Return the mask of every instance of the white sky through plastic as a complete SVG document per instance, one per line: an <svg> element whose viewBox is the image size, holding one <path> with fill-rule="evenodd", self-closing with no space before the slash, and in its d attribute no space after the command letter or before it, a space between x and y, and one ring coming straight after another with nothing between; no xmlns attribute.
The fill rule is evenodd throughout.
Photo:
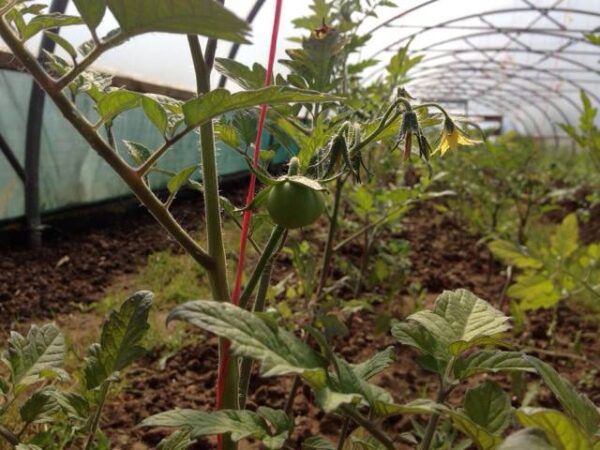
<svg viewBox="0 0 600 450"><path fill-rule="evenodd" d="M600 27L600 0L396 0L397 7L379 9L377 18L370 18L363 24L362 31L368 31L394 17L410 11L376 31L360 57L379 59L378 65L367 70L367 81L377 80L391 56L415 34L410 47L412 52L426 54L408 87L415 96L440 101L469 101L463 105L465 112L480 114L501 113L511 126L524 133L545 135L559 132L555 123L576 122L579 112L579 89L590 91L592 99L600 103L600 48L584 42L583 33ZM155 33L136 37L101 57L95 67L152 82L193 90L195 82L185 35ZM265 64L268 52L275 0L267 0L253 23L252 44L242 46L236 59L245 64L260 63ZM298 45L287 40L299 34L290 21L309 13L310 0L284 0L277 59L285 58L285 49ZM84 25L61 29L61 34L77 45L90 38ZM241 17L246 17L254 0L226 0L226 6ZM100 28L100 36L117 27L116 21L108 13ZM232 44L220 41L216 56L226 56ZM39 44L39 40L32 39L28 46L34 51ZM281 65L276 65L276 72L286 72ZM71 3L68 12L76 11ZM237 89L229 83L228 88Z"/></svg>

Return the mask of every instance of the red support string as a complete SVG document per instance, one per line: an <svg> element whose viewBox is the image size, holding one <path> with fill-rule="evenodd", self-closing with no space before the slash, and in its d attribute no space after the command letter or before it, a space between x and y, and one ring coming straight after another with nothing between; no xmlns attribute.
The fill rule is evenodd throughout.
<svg viewBox="0 0 600 450"><path fill-rule="evenodd" d="M239 256L232 294L232 303L238 306L241 293L241 288L245 259L245 255L252 213L251 209L246 209L243 214L242 227L240 238ZM264 86L268 86L271 84L280 24L281 13L283 0L276 0L276 5L272 32L271 37L270 48L267 68L264 82ZM216 405L217 409L221 409L224 394L226 370L229 360L229 349L230 345L227 340L221 350L217 381L217 386ZM253 158L253 165L256 166L259 159L261 142L268 106L264 103L260 108ZM246 205L250 205L254 198L256 183L256 176L252 172L249 182L246 200ZM218 437L218 448L221 450L222 446L222 438L220 434Z"/></svg>

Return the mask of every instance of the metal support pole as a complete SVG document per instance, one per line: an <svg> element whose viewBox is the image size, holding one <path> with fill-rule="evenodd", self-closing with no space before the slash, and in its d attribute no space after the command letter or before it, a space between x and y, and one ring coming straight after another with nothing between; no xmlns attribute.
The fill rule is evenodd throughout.
<svg viewBox="0 0 600 450"><path fill-rule="evenodd" d="M8 161L11 166L20 178L22 182L25 182L25 172L23 168L12 150L1 134L0 135L0 149Z"/></svg>
<svg viewBox="0 0 600 450"><path fill-rule="evenodd" d="M251 24L260 10L264 4L266 0L256 0L246 19L249 24ZM231 48L227 58L231 59L235 59L235 58L240 47L240 44L234 43ZM219 82L218 87L221 88L225 87L227 81L227 77L225 75L221 75Z"/></svg>
<svg viewBox="0 0 600 450"><path fill-rule="evenodd" d="M27 118L25 152L25 210L28 233L29 244L32 249L40 249L42 242L42 234L39 189L39 174L40 146L45 96L45 92L33 81L32 85ZM44 34L41 41L38 59L43 59L44 51L53 52L56 44ZM49 10L50 13L64 13L69 0L53 0ZM56 32L59 30L50 30Z"/></svg>

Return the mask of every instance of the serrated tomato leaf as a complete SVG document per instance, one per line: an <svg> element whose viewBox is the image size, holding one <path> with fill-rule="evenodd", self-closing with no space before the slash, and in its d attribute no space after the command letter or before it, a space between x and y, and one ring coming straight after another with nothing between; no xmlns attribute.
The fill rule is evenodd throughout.
<svg viewBox="0 0 600 450"><path fill-rule="evenodd" d="M84 371L87 390L94 389L113 377L115 373L123 369L145 353L145 349L140 345L149 327L148 316L152 301L152 293L147 291L139 291L126 300L118 311L112 311L103 326L100 343L92 346L89 351Z"/></svg>

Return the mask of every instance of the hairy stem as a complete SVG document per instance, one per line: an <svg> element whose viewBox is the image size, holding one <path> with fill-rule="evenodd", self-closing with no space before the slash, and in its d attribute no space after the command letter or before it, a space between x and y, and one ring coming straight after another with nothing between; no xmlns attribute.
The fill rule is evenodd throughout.
<svg viewBox="0 0 600 450"><path fill-rule="evenodd" d="M208 246L208 253L214 262L215 270L209 274L212 296L215 301L230 301L229 287L227 277L226 257L225 253L222 230L218 175L216 163L215 140L212 120L200 126L200 138L205 217ZM227 345L225 339L219 339L219 367L226 362L224 390L221 405L222 409L239 409L238 398L238 388L239 384L238 371L238 361L236 357L227 358ZM210 91L210 68L205 64L198 36L188 34L188 41L195 70L198 95L204 94ZM229 435L223 435L220 448L226 450L235 450L238 446Z"/></svg>
<svg viewBox="0 0 600 450"><path fill-rule="evenodd" d="M110 384L108 381L102 387L99 393L99 400L97 408L92 419L89 434L85 446L85 450L90 450L92 447L96 433L97 432L101 416L108 392Z"/></svg>

